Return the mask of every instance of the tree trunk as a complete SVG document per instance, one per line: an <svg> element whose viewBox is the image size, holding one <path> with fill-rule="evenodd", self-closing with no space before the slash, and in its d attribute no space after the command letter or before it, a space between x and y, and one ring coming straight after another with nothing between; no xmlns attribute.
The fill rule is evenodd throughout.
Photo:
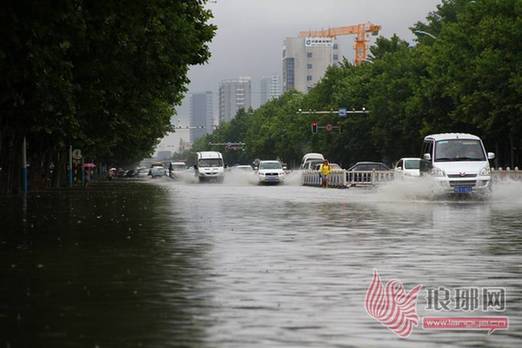
<svg viewBox="0 0 522 348"><path fill-rule="evenodd" d="M510 154L510 168L514 168L515 159L514 156L514 145L513 134L510 134L509 138Z"/></svg>

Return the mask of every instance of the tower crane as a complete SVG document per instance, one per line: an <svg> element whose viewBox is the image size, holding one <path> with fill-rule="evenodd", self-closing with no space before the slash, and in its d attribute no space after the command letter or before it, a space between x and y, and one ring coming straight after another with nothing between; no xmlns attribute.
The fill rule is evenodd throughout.
<svg viewBox="0 0 522 348"><path fill-rule="evenodd" d="M354 44L355 56L354 62L356 66L367 59L368 45L367 33L370 33L375 36L381 28L381 26L369 22L367 23L348 26L336 27L323 30L311 31L302 31L299 33L299 37L325 37L334 38L343 35L356 35Z"/></svg>

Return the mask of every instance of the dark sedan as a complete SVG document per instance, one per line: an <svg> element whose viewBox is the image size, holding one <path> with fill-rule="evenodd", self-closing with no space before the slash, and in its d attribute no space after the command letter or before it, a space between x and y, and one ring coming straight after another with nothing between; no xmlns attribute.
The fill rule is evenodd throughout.
<svg viewBox="0 0 522 348"><path fill-rule="evenodd" d="M379 171L386 171L391 169L388 166L381 162L357 162L357 163L349 168L348 171L370 171L374 170Z"/></svg>

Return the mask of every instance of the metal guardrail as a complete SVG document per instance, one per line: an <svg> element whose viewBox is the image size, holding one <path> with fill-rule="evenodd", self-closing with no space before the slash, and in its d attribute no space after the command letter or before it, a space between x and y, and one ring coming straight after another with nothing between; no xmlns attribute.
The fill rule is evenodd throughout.
<svg viewBox="0 0 522 348"><path fill-rule="evenodd" d="M347 181L350 186L371 186L379 183L386 182L390 181L394 179L394 171L390 170L384 171L379 171L373 170L371 171L346 171Z"/></svg>
<svg viewBox="0 0 522 348"><path fill-rule="evenodd" d="M329 177L329 187L337 187L342 188L354 186L371 186L383 182L393 180L394 176L394 171L357 171L335 170L337 171L332 171ZM314 170L307 170L303 172L303 185L308 186L321 186L321 178L319 172Z"/></svg>
<svg viewBox="0 0 522 348"><path fill-rule="evenodd" d="M522 181L522 170L521 170L517 167L516 166L513 170L508 167L504 169L500 167L497 169L492 169L491 172L494 182L510 180L515 181Z"/></svg>
<svg viewBox="0 0 522 348"><path fill-rule="evenodd" d="M336 187L343 188L347 187L346 179L346 175L344 170L335 170L330 173L329 178L328 187ZM321 179L320 172L315 170L304 170L302 176L303 174L303 185L308 186L321 186Z"/></svg>
<svg viewBox="0 0 522 348"><path fill-rule="evenodd" d="M385 171L354 171L338 170L331 172L329 180L329 187L345 187L360 186L358 187L372 186L377 184L394 180L395 174L393 170ZM511 180L512 181L522 181L522 171L515 167L515 169L505 168L492 169L491 173L492 177L495 182ZM321 186L321 179L318 171L314 170L307 170L303 172L303 185L308 186Z"/></svg>

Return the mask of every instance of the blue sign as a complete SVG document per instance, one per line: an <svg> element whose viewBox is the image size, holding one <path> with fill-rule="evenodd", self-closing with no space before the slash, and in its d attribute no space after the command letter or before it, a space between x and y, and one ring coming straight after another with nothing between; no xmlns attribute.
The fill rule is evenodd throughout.
<svg viewBox="0 0 522 348"><path fill-rule="evenodd" d="M347 108L340 108L338 111L338 116L341 117L346 117L347 115Z"/></svg>

